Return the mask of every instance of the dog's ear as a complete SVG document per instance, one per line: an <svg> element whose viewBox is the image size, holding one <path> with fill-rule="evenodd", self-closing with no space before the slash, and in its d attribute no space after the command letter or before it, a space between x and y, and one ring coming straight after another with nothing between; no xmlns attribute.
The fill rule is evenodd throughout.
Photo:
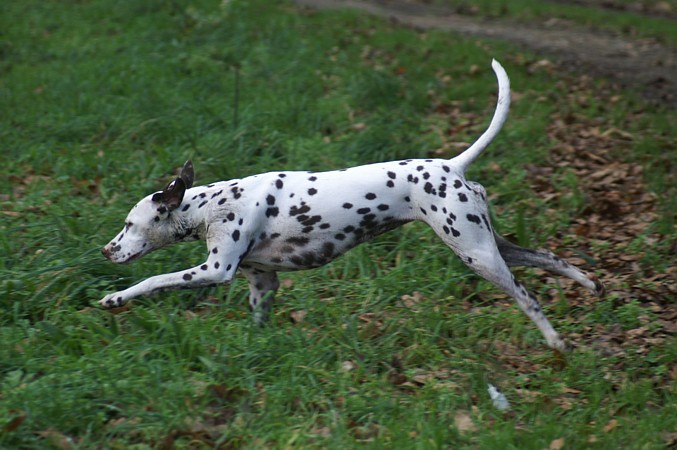
<svg viewBox="0 0 677 450"><path fill-rule="evenodd" d="M185 183L186 189L190 189L192 187L194 179L194 172L193 165L191 160L187 160L184 165L179 176Z"/></svg>
<svg viewBox="0 0 677 450"><path fill-rule="evenodd" d="M182 202L186 189L186 184L182 178L177 178L169 184L163 191L155 193L152 198L153 202L161 203L167 207L170 211L176 209Z"/></svg>

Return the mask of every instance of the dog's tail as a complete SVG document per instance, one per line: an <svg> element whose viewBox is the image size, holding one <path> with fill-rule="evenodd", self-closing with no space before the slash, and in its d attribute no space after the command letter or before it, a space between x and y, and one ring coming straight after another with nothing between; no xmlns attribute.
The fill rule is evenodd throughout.
<svg viewBox="0 0 677 450"><path fill-rule="evenodd" d="M509 79L505 71L499 62L492 60L492 67L498 79L498 98L496 110L489 126L485 132L467 149L462 153L452 159L455 165L463 171L477 158L492 141L501 129L507 117L510 104L510 84Z"/></svg>

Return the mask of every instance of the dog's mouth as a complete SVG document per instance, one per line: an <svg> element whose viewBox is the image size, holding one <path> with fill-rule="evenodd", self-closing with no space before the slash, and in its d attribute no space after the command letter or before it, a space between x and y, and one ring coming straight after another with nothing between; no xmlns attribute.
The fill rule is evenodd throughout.
<svg viewBox="0 0 677 450"><path fill-rule="evenodd" d="M139 258L143 255L142 251L136 253L124 259L116 258L116 254L112 253L105 248L102 250L102 254L109 260L114 263L119 264L127 264Z"/></svg>
<svg viewBox="0 0 677 450"><path fill-rule="evenodd" d="M142 256L143 252L139 252L135 254L124 260L119 262L121 264L126 264L130 263L139 258Z"/></svg>

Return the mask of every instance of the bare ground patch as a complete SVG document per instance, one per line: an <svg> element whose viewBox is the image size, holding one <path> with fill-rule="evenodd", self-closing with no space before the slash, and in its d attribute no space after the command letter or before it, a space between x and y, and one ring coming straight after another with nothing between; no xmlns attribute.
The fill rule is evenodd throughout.
<svg viewBox="0 0 677 450"><path fill-rule="evenodd" d="M649 99L673 108L677 106L677 53L675 49L662 44L653 39L631 39L581 27L567 21L556 19L526 24L504 19L487 19L460 15L446 9L417 2L398 0L357 1L353 0L295 0L299 5L321 9L353 8L375 15L392 19L415 28L448 30L466 35L491 38L512 42L534 52L553 58L562 68L608 78L625 86L638 89Z"/></svg>

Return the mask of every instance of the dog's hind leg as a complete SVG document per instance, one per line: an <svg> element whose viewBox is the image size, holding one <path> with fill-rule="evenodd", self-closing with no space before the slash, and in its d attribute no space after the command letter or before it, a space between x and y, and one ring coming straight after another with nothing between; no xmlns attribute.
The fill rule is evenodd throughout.
<svg viewBox="0 0 677 450"><path fill-rule="evenodd" d="M463 261L478 274L515 299L519 308L535 323L545 338L548 345L552 348L563 352L567 350L567 345L554 329L544 314L534 294L528 292L524 286L518 282L499 253L495 246L493 249L479 249L460 256Z"/></svg>
<svg viewBox="0 0 677 450"><path fill-rule="evenodd" d="M254 314L254 318L257 324L264 325L268 319L273 306L275 293L279 287L279 283L276 272L272 271L266 271L246 266L240 266L240 269L249 282L250 295L249 296L249 305Z"/></svg>
<svg viewBox="0 0 677 450"><path fill-rule="evenodd" d="M477 214L470 214L448 221L441 221L438 215L426 216L427 222L441 239L457 254L464 263L479 275L515 299L519 308L529 317L539 329L545 338L549 347L561 351L567 351L567 345L554 329L544 314L535 296L519 283L509 269L500 252L489 223L486 206L478 204L475 210Z"/></svg>
<svg viewBox="0 0 677 450"><path fill-rule="evenodd" d="M519 266L534 267L550 271L572 279L580 284L597 296L602 296L605 290L603 285L593 274L587 274L548 251L530 249L521 247L507 240L494 232L494 238L501 256L509 267Z"/></svg>

